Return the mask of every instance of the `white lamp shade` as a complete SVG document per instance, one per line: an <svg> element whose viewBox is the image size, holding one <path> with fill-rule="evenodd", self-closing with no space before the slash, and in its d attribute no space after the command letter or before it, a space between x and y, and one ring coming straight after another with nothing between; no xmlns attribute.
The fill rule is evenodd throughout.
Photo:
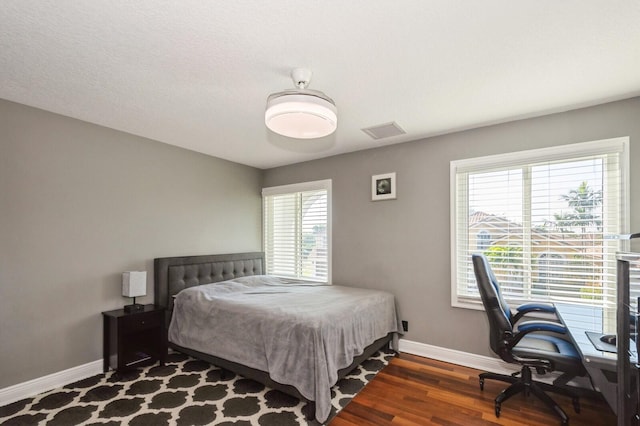
<svg viewBox="0 0 640 426"><path fill-rule="evenodd" d="M337 110L334 104L328 100L314 94L286 94L268 98L265 116L265 124L272 131L284 136L300 139L310 139L324 137L334 132L337 127Z"/></svg>
<svg viewBox="0 0 640 426"><path fill-rule="evenodd" d="M129 271L123 273L122 278L122 295L126 297L135 297L142 296L146 295L146 271Z"/></svg>

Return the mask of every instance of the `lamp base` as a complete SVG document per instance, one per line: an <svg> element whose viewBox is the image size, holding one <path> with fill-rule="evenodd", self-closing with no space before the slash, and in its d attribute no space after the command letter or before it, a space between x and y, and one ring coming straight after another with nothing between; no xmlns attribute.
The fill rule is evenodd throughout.
<svg viewBox="0 0 640 426"><path fill-rule="evenodd" d="M144 310L144 305L135 303L134 304L126 305L124 307L124 312L127 313L139 312Z"/></svg>

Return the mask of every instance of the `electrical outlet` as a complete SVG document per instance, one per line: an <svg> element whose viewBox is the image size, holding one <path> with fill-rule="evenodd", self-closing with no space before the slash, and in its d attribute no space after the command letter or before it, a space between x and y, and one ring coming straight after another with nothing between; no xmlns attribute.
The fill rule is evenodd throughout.
<svg viewBox="0 0 640 426"><path fill-rule="evenodd" d="M408 332L408 321L404 320L402 320L402 327L405 332Z"/></svg>

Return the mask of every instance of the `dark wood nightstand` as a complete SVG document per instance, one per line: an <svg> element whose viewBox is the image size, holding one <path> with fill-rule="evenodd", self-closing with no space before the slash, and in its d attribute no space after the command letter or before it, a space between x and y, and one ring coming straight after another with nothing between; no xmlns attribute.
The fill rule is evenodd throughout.
<svg viewBox="0 0 640 426"><path fill-rule="evenodd" d="M144 305L144 309L136 312L126 313L124 309L102 312L103 318L103 367L105 374L111 367L118 372L134 369L144 364L159 361L163 366L167 355L167 349L164 308L150 304Z"/></svg>

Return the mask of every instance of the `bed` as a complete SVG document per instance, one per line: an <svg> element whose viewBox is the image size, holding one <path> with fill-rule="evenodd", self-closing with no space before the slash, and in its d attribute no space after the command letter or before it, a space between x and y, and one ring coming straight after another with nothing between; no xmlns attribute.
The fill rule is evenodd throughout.
<svg viewBox="0 0 640 426"><path fill-rule="evenodd" d="M386 292L333 285L302 283L265 275L263 252L160 258L154 260L155 280L155 303L166 308L169 346L173 349L211 363L221 368L260 382L272 388L306 401L305 417L325 422L331 413L331 387L360 363L379 350L390 346L395 350L400 329L393 295Z"/></svg>

